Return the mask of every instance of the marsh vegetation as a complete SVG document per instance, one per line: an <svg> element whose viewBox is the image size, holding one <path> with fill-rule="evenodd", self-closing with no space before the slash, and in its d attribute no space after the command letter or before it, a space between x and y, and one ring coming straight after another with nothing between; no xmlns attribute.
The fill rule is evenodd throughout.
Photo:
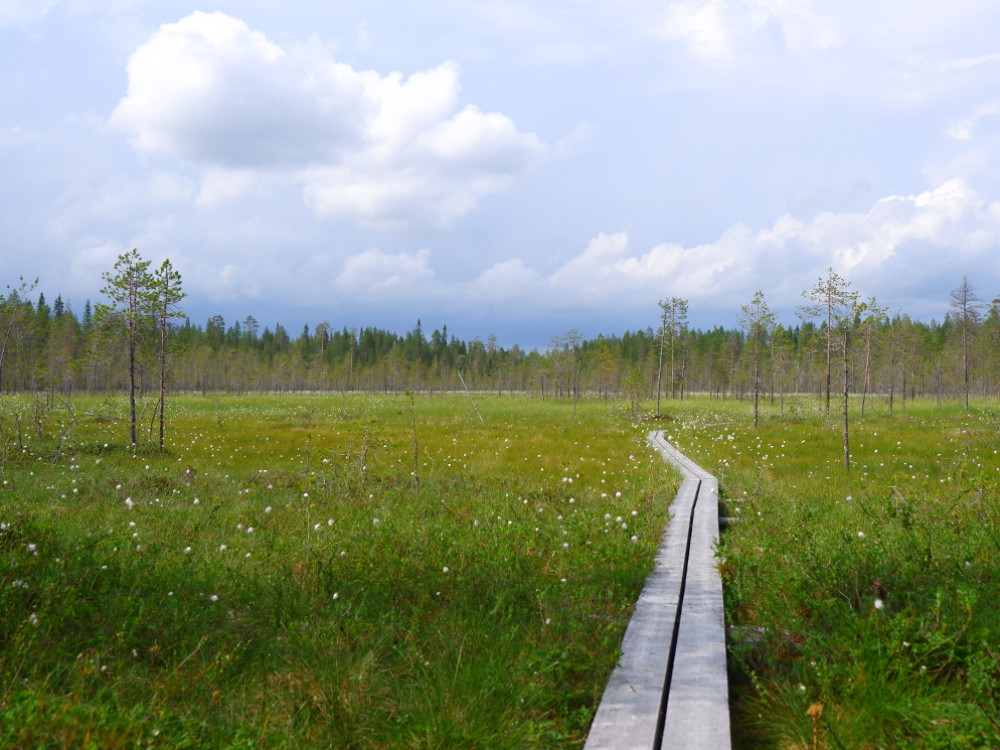
<svg viewBox="0 0 1000 750"><path fill-rule="evenodd" d="M466 396L185 396L172 399L162 453L153 438L127 446L127 399L76 398L47 407L42 399L6 396L3 402L0 466L0 736L8 747L580 747L665 524L674 480L644 443L645 429L600 400L580 403L575 421L571 402L482 396L476 399L486 423L474 416Z"/></svg>
<svg viewBox="0 0 1000 750"><path fill-rule="evenodd" d="M853 416L852 466L845 471L837 427L812 400L794 402L782 417L772 410L753 431L746 404L691 402L668 429L680 449L720 478L723 514L735 519L723 532L720 553L730 638L731 685L737 746L787 748L1000 747L1000 609L995 605L1000 579L1000 417L991 404L940 406L929 400L913 402L891 417L883 403Z"/></svg>

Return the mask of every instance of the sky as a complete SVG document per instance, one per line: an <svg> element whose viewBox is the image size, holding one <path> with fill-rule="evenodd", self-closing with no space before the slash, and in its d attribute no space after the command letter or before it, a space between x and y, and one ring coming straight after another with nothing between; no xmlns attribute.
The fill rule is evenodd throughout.
<svg viewBox="0 0 1000 750"><path fill-rule="evenodd" d="M657 326L659 299L687 298L692 326L737 328L740 310L759 290L780 321L793 324L804 293L831 267L862 296L920 320L944 319L951 293L965 276L987 303L1000 295L1000 8L994 0L663 0L546 0L382 2L378 0L217 1L212 6L167 0L0 0L0 282L37 278L50 304L58 294L80 315L86 301L101 302L102 275L131 247L157 265L167 258L183 277L184 310L197 325L218 314L230 324L252 315L263 326L379 327L406 332L420 319L425 332L447 325L451 335L540 348L572 327L589 337Z"/></svg>

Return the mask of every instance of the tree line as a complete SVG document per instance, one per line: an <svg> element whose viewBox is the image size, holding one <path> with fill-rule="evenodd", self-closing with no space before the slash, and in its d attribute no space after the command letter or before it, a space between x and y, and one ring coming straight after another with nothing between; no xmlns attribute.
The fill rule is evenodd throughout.
<svg viewBox="0 0 1000 750"><path fill-rule="evenodd" d="M162 420L164 390L197 392L366 391L388 392L468 389L565 397L587 393L608 399L626 399L635 406L647 399L679 399L696 392L719 398L762 399L783 409L787 394L814 394L829 414L832 388L856 395L863 410L876 398L891 411L918 397L968 400L969 396L1000 397L1000 299L985 303L966 279L954 290L945 320L924 322L859 297L832 269L803 295L805 301L793 326L777 322L760 291L741 308L737 327L692 328L687 324L688 301L676 297L661 301L654 327L585 339L575 328L559 334L544 351L500 346L494 336L460 341L443 326L428 333L419 319L405 334L377 328L337 328L325 320L291 335L281 324L263 328L252 315L241 321L227 321L217 314L201 325L183 317L181 275L167 263L153 272L134 250L104 276L107 301L94 306L88 300L79 316L58 295L51 304L33 281L10 286L0 304L0 391L46 394L129 392L135 398L158 393Z"/></svg>

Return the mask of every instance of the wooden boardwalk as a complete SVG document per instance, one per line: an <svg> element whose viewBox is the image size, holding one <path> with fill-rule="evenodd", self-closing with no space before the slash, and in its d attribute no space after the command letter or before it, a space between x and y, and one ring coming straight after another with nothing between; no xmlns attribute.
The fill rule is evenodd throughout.
<svg viewBox="0 0 1000 750"><path fill-rule="evenodd" d="M590 730L584 750L660 750L664 748L731 748L722 585L714 554L719 529L717 480L665 442L662 432L652 432L647 440L684 475L671 508L671 519L658 552L655 568L648 576L622 643L622 658L610 678Z"/></svg>

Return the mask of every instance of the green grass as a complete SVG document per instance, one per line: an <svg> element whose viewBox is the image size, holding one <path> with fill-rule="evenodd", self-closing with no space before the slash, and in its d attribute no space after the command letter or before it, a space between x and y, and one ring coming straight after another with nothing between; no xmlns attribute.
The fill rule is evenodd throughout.
<svg viewBox="0 0 1000 750"><path fill-rule="evenodd" d="M569 402L477 395L485 426L463 396L188 396L171 400L167 451L126 446L123 401L79 398L47 408L31 399L3 398L0 414L0 747L580 747L635 600L652 562L677 481L644 442L652 423L634 423L606 402L583 401L576 422ZM738 629L729 654L737 746L781 748L1000 747L1000 458L1000 421L994 404L980 403L971 411L919 401L890 417L880 402L852 424L852 469L844 472L840 426L817 410L815 399L793 401L783 417L767 406L755 432L748 403L697 399L665 403L673 418L659 423L682 450L720 478L723 514L740 519L723 532L719 554L729 623ZM806 710L822 705L816 725Z"/></svg>
<svg viewBox="0 0 1000 750"><path fill-rule="evenodd" d="M170 399L166 451L128 445L123 401L80 397L45 408L30 398L3 397L0 415L0 745L26 747L356 747L361 748L580 747L611 668L632 606L654 557L677 481L645 444L646 425L632 423L607 402L583 401L576 422L569 402L477 396L482 425L463 396L350 396L188 396ZM152 408L144 413L142 436L147 437Z"/></svg>
<svg viewBox="0 0 1000 750"><path fill-rule="evenodd" d="M993 404L979 404L968 415L959 407L912 401L890 418L883 403L852 423L852 468L844 472L841 424L826 419L812 400L797 401L783 418L770 409L755 433L747 404L700 401L682 404L669 431L682 450L722 479L723 514L739 519L724 532L720 554L729 623L738 627L730 653L737 746L785 748L1000 747L1000 506L1000 419ZM816 725L806 711L817 703L823 708Z"/></svg>

